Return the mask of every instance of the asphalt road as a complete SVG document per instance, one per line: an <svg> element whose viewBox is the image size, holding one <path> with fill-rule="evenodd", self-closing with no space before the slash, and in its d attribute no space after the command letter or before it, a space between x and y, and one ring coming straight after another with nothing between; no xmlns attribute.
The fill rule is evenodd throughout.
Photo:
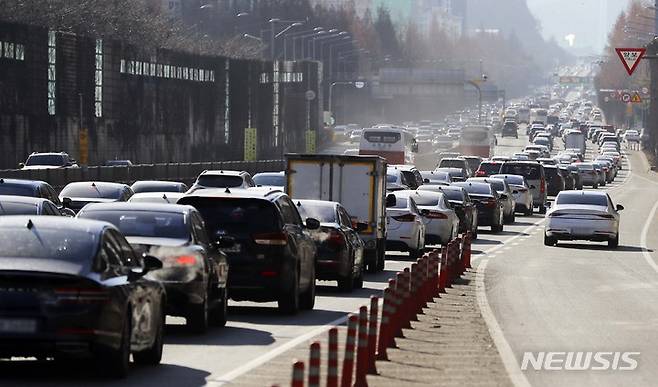
<svg viewBox="0 0 658 387"><path fill-rule="evenodd" d="M473 247L475 264L486 263L486 295L494 317L511 349L518 365L524 351L641 351L638 370L629 372L611 371L584 372L564 371L528 371L523 373L533 385L606 385L653 384L656 379L658 352L658 303L658 266L647 263L642 233L647 219L655 217L654 198L658 197L658 180L651 184L640 170L646 169L637 155L632 155L633 173L626 168L608 189L614 200L627 206L622 215L621 247L615 251L594 243L562 243L557 247L544 247L542 239L542 215L518 216L515 224L505 226L505 232L495 234L483 229ZM133 368L128 379L115 382L99 379L89 365L30 361L0 362L0 385L79 385L146 386L179 385L191 386L227 384L270 359L326 330L331 325L342 322L346 313L355 311L373 294L379 294L389 277L410 264L406 254L389 253L384 273L366 275L364 289L350 294L338 293L333 282L321 282L315 309L292 317L279 315L275 304L231 303L229 322L224 329L212 329L206 335L197 336L186 333L182 319L168 318L163 363L157 368ZM511 154L521 149L528 142L526 137L500 139L496 154ZM646 230L650 256L655 257L651 246L658 245L658 225L651 224Z"/></svg>

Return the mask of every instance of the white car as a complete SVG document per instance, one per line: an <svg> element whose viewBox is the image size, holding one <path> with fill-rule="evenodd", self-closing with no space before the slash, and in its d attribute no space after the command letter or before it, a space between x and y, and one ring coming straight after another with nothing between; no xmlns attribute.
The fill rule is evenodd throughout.
<svg viewBox="0 0 658 387"><path fill-rule="evenodd" d="M394 206L386 208L387 227L386 244L386 250L401 251L408 251L411 258L417 258L421 256L425 247L425 226L420 211L413 198L409 198L409 194L399 194L396 192L388 195L395 196L396 201Z"/></svg>
<svg viewBox="0 0 658 387"><path fill-rule="evenodd" d="M544 239L544 244L548 246L557 245L558 240L583 240L607 242L609 247L616 248L619 243L619 225L620 217L618 212L625 208L621 205L614 206L608 194L603 191L562 191L557 195L554 206L547 212Z"/></svg>
<svg viewBox="0 0 658 387"><path fill-rule="evenodd" d="M443 193L428 191L409 191L396 191L396 196L407 195L413 199L420 211L425 228L425 243L433 245L441 244L445 245L457 236L459 232L459 218Z"/></svg>
<svg viewBox="0 0 658 387"><path fill-rule="evenodd" d="M205 170L198 176L196 181L187 193L195 192L200 189L213 188L240 188L245 189L257 186L249 173L244 171L226 170Z"/></svg>
<svg viewBox="0 0 658 387"><path fill-rule="evenodd" d="M634 142L640 141L641 135L640 137L640 133L636 130L626 130L623 136L624 140L627 142L632 141L636 141Z"/></svg>
<svg viewBox="0 0 658 387"><path fill-rule="evenodd" d="M532 215L533 211L533 197L530 186L525 177L521 175L503 174L491 175L490 177L496 179L504 179L512 190L512 193L515 200L515 211L520 212L526 215Z"/></svg>

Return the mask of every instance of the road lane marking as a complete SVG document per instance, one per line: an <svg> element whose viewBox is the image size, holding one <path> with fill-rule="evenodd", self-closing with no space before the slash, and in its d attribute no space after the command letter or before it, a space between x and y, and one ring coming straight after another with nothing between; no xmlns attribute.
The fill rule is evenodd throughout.
<svg viewBox="0 0 658 387"><path fill-rule="evenodd" d="M476 275L476 296L481 314L487 325L490 334L495 344L508 375L513 384L517 387L529 387L531 386L528 380L521 370L517 360L497 321L488 301L484 280L486 268L490 259L484 259L478 264Z"/></svg>

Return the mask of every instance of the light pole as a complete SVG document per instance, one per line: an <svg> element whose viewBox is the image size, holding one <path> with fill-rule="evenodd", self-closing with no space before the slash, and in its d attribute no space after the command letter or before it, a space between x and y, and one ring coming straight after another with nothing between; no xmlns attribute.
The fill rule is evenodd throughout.
<svg viewBox="0 0 658 387"><path fill-rule="evenodd" d="M489 77L485 74L481 74L481 79L477 80L472 80L466 81L466 83L475 87L478 93L478 124L482 124L482 91L480 85L480 83L486 82L488 78Z"/></svg>
<svg viewBox="0 0 658 387"><path fill-rule="evenodd" d="M275 39L280 36L280 32L278 35L276 32L276 25L279 23L289 23L290 25L281 32L285 32L294 26L299 26L305 23L304 21L292 20L282 20L277 18L273 18L268 21L270 25L270 52L271 60L274 61L275 59Z"/></svg>
<svg viewBox="0 0 658 387"><path fill-rule="evenodd" d="M334 49L338 49L347 45L351 46L357 42L349 37L349 41L346 41L341 43L333 44L335 45L330 45L329 50L329 76L331 80L333 73L334 51ZM340 53L340 50L336 51Z"/></svg>
<svg viewBox="0 0 658 387"><path fill-rule="evenodd" d="M328 103L328 111L331 115L333 118L333 88L337 85L353 85L355 88L360 89L364 88L366 84L365 81L336 81L331 83L329 88Z"/></svg>
<svg viewBox="0 0 658 387"><path fill-rule="evenodd" d="M311 33L296 37L293 38L293 58L296 60L298 56L296 50L296 40L299 39L301 40L300 44L301 52L300 58L306 59L306 48L305 39L310 38L324 34L328 33L321 28L320 30L312 32Z"/></svg>
<svg viewBox="0 0 658 387"><path fill-rule="evenodd" d="M283 37L284 51L284 57L283 55L284 60L288 60L288 52L287 48L288 44L288 38L292 38L293 48L293 60L296 60L296 42L295 44L296 39L301 38L305 35L311 35L322 30L322 27L316 27L311 30L307 30L295 32L287 34Z"/></svg>
<svg viewBox="0 0 658 387"><path fill-rule="evenodd" d="M334 34L339 31L335 29L332 29L328 31L320 31L315 37L311 37L308 43L308 50L307 54L309 54L308 58L311 60L314 60L316 56L316 43L315 45L316 40L320 40L329 38L335 36Z"/></svg>

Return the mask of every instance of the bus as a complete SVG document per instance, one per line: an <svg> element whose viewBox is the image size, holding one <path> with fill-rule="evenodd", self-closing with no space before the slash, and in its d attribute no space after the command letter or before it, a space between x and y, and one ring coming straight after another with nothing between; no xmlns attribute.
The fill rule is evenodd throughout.
<svg viewBox="0 0 658 387"><path fill-rule="evenodd" d="M375 155L386 159L388 164L415 164L415 153L418 152L418 145L413 135L405 129L400 127L386 126L376 126L376 127L364 129L360 140L359 155Z"/></svg>
<svg viewBox="0 0 658 387"><path fill-rule="evenodd" d="M462 155L473 156L479 156L483 158L488 158L493 156L496 143L496 139L492 129L490 126L480 125L470 125L464 127L460 136L458 150Z"/></svg>

